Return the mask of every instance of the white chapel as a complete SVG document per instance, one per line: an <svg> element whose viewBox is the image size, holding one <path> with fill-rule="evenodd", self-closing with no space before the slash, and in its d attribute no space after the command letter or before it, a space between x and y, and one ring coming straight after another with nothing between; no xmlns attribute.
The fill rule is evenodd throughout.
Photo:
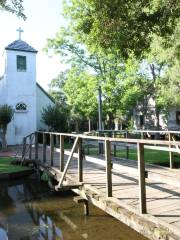
<svg viewBox="0 0 180 240"><path fill-rule="evenodd" d="M8 125L7 134L7 141L8 145L21 144L23 137L37 130L44 129L48 128L41 122L41 115L42 109L48 106L55 104L53 100L48 94L36 81L36 56L38 52L26 42L21 40L21 34L22 30L19 27L19 39L11 43L5 48L5 52L4 56L5 60L5 66L4 73L2 77L0 77L0 105L7 104L12 106L14 110L14 114L13 119Z"/></svg>

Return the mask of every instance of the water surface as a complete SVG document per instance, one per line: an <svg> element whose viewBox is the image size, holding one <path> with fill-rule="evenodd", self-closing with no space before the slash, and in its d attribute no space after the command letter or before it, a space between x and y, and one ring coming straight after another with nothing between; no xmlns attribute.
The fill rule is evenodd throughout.
<svg viewBox="0 0 180 240"><path fill-rule="evenodd" d="M73 197L72 193L57 193L50 191L47 185L34 179L28 179L21 181L1 182L0 187L0 240L59 240L81 240L85 239L92 240L147 240L145 238L118 221L92 205L90 205L90 216L83 216L83 206L73 202Z"/></svg>

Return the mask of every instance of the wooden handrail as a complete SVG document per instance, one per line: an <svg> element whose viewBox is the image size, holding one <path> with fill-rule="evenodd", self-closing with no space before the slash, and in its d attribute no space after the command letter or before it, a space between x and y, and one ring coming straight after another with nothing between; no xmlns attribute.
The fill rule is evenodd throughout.
<svg viewBox="0 0 180 240"><path fill-rule="evenodd" d="M175 141L177 142L172 141L162 140L155 140L143 139L139 139L121 138L103 137L93 136L89 136L81 134L62 133L50 132L36 132L43 134L43 133L47 134L51 135L50 134L54 135L70 137L76 138L77 137L84 139L95 140L102 141L109 140L111 142L120 142L136 144L137 143L150 144L161 145L165 145L169 146L169 144L174 145L180 146L180 141Z"/></svg>
<svg viewBox="0 0 180 240"><path fill-rule="evenodd" d="M30 146L32 143L32 136L35 135L35 159L38 160L38 134L43 134L43 161L46 162L46 152L47 138L46 134L50 136L50 158L51 166L53 166L54 136L59 136L60 142L60 170L62 174L61 178L58 184L55 188L57 190L63 186L63 181L66 176L69 165L71 161L76 148L78 145L78 151L77 155L78 161L78 176L79 182L83 182L83 163L82 144L82 140L94 140L100 143L104 142L105 146L105 159L106 175L106 179L107 197L112 197L112 179L111 172L112 168L111 157L111 145L116 145L116 143L124 143L126 150L129 151L129 147L128 143L137 145L138 166L139 176L139 199L140 213L147 213L146 200L145 170L144 153L144 148L157 150L164 151L169 151L171 157L170 160L170 166L173 167L173 161L172 154L173 152L180 153L180 141L175 141L170 132L165 132L169 134L169 141L165 140L160 140L138 139L132 139L128 138L128 132L126 132L126 138L116 138L116 134L114 134L114 138L110 137L91 136L80 134L65 133L47 132L41 132L40 131L30 134L24 138L23 153L24 153L26 149L27 139L30 138ZM64 153L65 155L64 146L64 141L65 137L69 137L75 139L71 152L69 156L65 168L64 165ZM128 152L126 153L127 157L128 157ZM144 132L150 132L148 131L141 131ZM28 154L31 156L31 153Z"/></svg>

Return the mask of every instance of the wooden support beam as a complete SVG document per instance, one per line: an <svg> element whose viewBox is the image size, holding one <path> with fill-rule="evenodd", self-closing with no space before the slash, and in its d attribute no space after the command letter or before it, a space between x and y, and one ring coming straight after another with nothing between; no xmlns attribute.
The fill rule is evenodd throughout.
<svg viewBox="0 0 180 240"><path fill-rule="evenodd" d="M103 144L104 143L100 142L98 143L99 149L99 154L103 154L104 153ZM102 132L99 132L98 135L99 137L102 136Z"/></svg>
<svg viewBox="0 0 180 240"><path fill-rule="evenodd" d="M89 205L88 201L87 201L83 203L84 205L84 214L85 216L89 216Z"/></svg>
<svg viewBox="0 0 180 240"><path fill-rule="evenodd" d="M126 145L126 159L129 159L129 147L127 142ZM128 137L128 131L126 131L126 140Z"/></svg>
<svg viewBox="0 0 180 240"><path fill-rule="evenodd" d="M53 166L53 162L54 152L54 135L52 134L50 134L50 165Z"/></svg>
<svg viewBox="0 0 180 240"><path fill-rule="evenodd" d="M29 137L29 158L31 161L32 157L32 133Z"/></svg>
<svg viewBox="0 0 180 240"><path fill-rule="evenodd" d="M89 205L88 200L81 197L82 196L78 196L73 198L74 202L79 203L77 204L82 203L83 203L84 207L84 215L87 216L89 215Z"/></svg>
<svg viewBox="0 0 180 240"><path fill-rule="evenodd" d="M43 133L43 161L45 164L46 160L46 143L47 145L46 133Z"/></svg>
<svg viewBox="0 0 180 240"><path fill-rule="evenodd" d="M35 160L38 160L38 132L33 133L35 134Z"/></svg>
<svg viewBox="0 0 180 240"><path fill-rule="evenodd" d="M60 135L60 171L63 172L64 170L64 136L62 135Z"/></svg>
<svg viewBox="0 0 180 240"><path fill-rule="evenodd" d="M26 151L26 137L23 138L23 143L22 156L22 161L25 157Z"/></svg>
<svg viewBox="0 0 180 240"><path fill-rule="evenodd" d="M170 168L173 169L174 167L174 163L173 152L170 151L170 149L172 146L173 145L169 144L169 154ZM168 134L169 140L170 142L172 139L172 134L170 133Z"/></svg>
<svg viewBox="0 0 180 240"><path fill-rule="evenodd" d="M78 176L79 182L82 182L83 180L83 159L82 144L82 138L79 138L78 143Z"/></svg>
<svg viewBox="0 0 180 240"><path fill-rule="evenodd" d="M144 145L141 143L137 143L137 147L138 163L139 180L139 199L140 209L140 213L147 213L146 200L146 194L145 177L145 171L144 154Z"/></svg>
<svg viewBox="0 0 180 240"><path fill-rule="evenodd" d="M60 189L58 188L61 188L63 182L69 166L71 160L73 156L73 154L77 145L79 137L76 137L75 141L70 154L67 161L65 168L63 172L60 180L58 184L58 185L55 186L55 189L58 190Z"/></svg>
<svg viewBox="0 0 180 240"><path fill-rule="evenodd" d="M107 191L106 189L107 197L112 197L112 174L111 170L112 166L111 161L111 144L109 140L105 140L105 154L106 170L106 185Z"/></svg>
<svg viewBox="0 0 180 240"><path fill-rule="evenodd" d="M116 142L114 142L113 149L114 154L113 152L114 157L116 157L116 149L117 151L116 147L117 149ZM116 132L113 133L113 138L116 138Z"/></svg>
<svg viewBox="0 0 180 240"><path fill-rule="evenodd" d="M60 171L63 172L64 170L64 136L62 135L60 135L60 152L59 159L60 157L59 162Z"/></svg>
<svg viewBox="0 0 180 240"><path fill-rule="evenodd" d="M87 149L87 155L91 154L90 153L89 145L89 141L87 139L86 143Z"/></svg>

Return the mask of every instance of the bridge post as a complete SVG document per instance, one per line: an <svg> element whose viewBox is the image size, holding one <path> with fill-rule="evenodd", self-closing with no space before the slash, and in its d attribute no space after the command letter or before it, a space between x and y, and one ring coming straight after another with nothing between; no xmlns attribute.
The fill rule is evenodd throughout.
<svg viewBox="0 0 180 240"><path fill-rule="evenodd" d="M64 170L64 136L62 135L60 135L60 171L63 172Z"/></svg>
<svg viewBox="0 0 180 240"><path fill-rule="evenodd" d="M129 159L129 147L127 142L126 145L126 159ZM128 137L128 131L126 131L126 140Z"/></svg>
<svg viewBox="0 0 180 240"><path fill-rule="evenodd" d="M32 155L32 133L29 137L29 158L31 161Z"/></svg>
<svg viewBox="0 0 180 240"><path fill-rule="evenodd" d="M114 142L113 147L114 153L114 157L116 157L116 142ZM116 132L113 133L113 138L116 138Z"/></svg>
<svg viewBox="0 0 180 240"><path fill-rule="evenodd" d="M82 138L79 138L78 143L78 174L79 182L82 182L83 180L83 159L82 144Z"/></svg>
<svg viewBox="0 0 180 240"><path fill-rule="evenodd" d="M38 132L33 133L35 134L35 160L38 160Z"/></svg>
<svg viewBox="0 0 180 240"><path fill-rule="evenodd" d="M45 164L46 160L46 133L43 133L43 161Z"/></svg>
<svg viewBox="0 0 180 240"><path fill-rule="evenodd" d="M53 166L53 162L54 148L54 135L52 134L50 134L50 165Z"/></svg>
<svg viewBox="0 0 180 240"><path fill-rule="evenodd" d="M111 161L111 144L109 140L105 140L105 154L106 170L106 185L107 191L106 189L107 197L112 197L112 174L111 170L112 166Z"/></svg>
<svg viewBox="0 0 180 240"><path fill-rule="evenodd" d="M22 155L22 159L25 159L26 151L26 137L24 137L23 140L23 144Z"/></svg>
<svg viewBox="0 0 180 240"><path fill-rule="evenodd" d="M142 143L137 142L137 147L138 163L139 180L139 197L140 209L140 213L147 213L146 200L146 194L145 177L145 171L144 154L144 144Z"/></svg>
<svg viewBox="0 0 180 240"><path fill-rule="evenodd" d="M171 169L174 168L174 161L173 156L173 152L169 151L169 155L170 167ZM170 132L169 135L168 133L169 141L172 141L172 135ZM173 147L171 145L171 144L169 144L169 148Z"/></svg>

